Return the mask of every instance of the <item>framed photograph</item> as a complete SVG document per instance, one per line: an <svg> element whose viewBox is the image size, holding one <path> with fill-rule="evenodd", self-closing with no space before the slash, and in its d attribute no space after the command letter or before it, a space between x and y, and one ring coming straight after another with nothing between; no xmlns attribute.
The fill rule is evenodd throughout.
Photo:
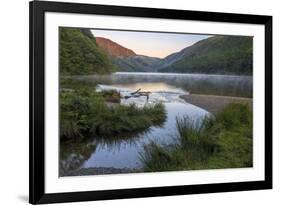
<svg viewBox="0 0 281 205"><path fill-rule="evenodd" d="M145 8L68 3L32 1L30 5L30 203L35 204L160 196L267 189L272 188L272 16Z"/></svg>

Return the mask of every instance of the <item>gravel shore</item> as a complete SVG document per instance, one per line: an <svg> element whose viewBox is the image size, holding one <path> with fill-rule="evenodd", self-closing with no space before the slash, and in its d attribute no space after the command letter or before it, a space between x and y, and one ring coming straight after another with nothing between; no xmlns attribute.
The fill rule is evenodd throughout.
<svg viewBox="0 0 281 205"><path fill-rule="evenodd" d="M136 169L124 168L105 167L95 167L91 168L83 168L76 170L70 171L61 176L78 176L95 175L114 174L134 173L144 172L140 169Z"/></svg>
<svg viewBox="0 0 281 205"><path fill-rule="evenodd" d="M252 110L252 98L233 97L229 96L223 96L207 95L203 95L192 94L188 95L185 95L179 96L187 102L194 105L202 108L213 114L217 113L219 111L229 104L232 103L244 103L249 105Z"/></svg>

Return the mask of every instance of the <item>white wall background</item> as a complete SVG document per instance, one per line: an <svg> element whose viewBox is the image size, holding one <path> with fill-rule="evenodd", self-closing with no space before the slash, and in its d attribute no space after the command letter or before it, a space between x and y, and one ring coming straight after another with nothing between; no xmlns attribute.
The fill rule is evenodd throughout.
<svg viewBox="0 0 281 205"><path fill-rule="evenodd" d="M29 43L28 34L28 0L19 0L9 1L1 1L0 12L0 21L1 25L0 36L0 137L0 161L1 165L0 170L0 204L27 204L28 198L28 86L28 47ZM210 194L136 199L92 202L78 203L81 204L106 204L110 205L151 204L182 204L235 205L244 203L253 204L277 204L281 199L281 192L280 194L281 183L280 178L281 174L280 165L281 127L279 123L281 114L281 93L278 89L281 85L280 77L281 77L280 45L281 27L281 7L277 0L257 0L253 1L249 0L194 0L190 1L178 0L156 0L152 1L136 0L72 0L72 2L80 2L101 4L164 8L192 10L259 14L273 15L273 61L274 109L274 190Z"/></svg>

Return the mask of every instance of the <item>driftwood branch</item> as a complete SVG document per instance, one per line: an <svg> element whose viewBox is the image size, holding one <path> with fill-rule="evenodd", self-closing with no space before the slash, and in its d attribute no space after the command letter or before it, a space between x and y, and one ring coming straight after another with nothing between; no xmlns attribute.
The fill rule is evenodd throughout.
<svg viewBox="0 0 281 205"><path fill-rule="evenodd" d="M137 94L141 89L140 87L137 91L130 93L132 95Z"/></svg>
<svg viewBox="0 0 281 205"><path fill-rule="evenodd" d="M142 91L141 93L141 88L139 88L139 89L129 94L131 95L123 97L126 99L133 97L134 97L146 96L148 101L149 95L150 94L152 93L148 91Z"/></svg>

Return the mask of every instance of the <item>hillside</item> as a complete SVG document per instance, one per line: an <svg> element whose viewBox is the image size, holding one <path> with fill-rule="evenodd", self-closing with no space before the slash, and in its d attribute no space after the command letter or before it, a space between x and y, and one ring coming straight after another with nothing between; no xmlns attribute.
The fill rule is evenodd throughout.
<svg viewBox="0 0 281 205"><path fill-rule="evenodd" d="M118 44L114 42L109 39L104 38L100 37L96 37L96 41L97 45L101 48L107 53L111 56L116 58L117 57L127 57L136 56L135 52Z"/></svg>
<svg viewBox="0 0 281 205"><path fill-rule="evenodd" d="M103 74L110 73L115 70L115 68L111 61L102 49L97 46L95 38L92 34L89 29L64 28L59 28L59 46L60 60L59 58L60 66L60 73L64 75L73 75L96 74L96 73Z"/></svg>
<svg viewBox="0 0 281 205"><path fill-rule="evenodd" d="M133 56L125 58L117 58L113 59L113 63L117 66L119 71L130 72L157 72L158 65L161 60L161 59L153 57L144 56L140 55L135 55L137 56Z"/></svg>
<svg viewBox="0 0 281 205"><path fill-rule="evenodd" d="M184 49L177 53L172 54L163 59L159 68L157 72L165 72L188 73L200 73L227 74L231 74L252 75L252 48L253 46L252 37L228 36L214 36L200 41L191 46Z"/></svg>

